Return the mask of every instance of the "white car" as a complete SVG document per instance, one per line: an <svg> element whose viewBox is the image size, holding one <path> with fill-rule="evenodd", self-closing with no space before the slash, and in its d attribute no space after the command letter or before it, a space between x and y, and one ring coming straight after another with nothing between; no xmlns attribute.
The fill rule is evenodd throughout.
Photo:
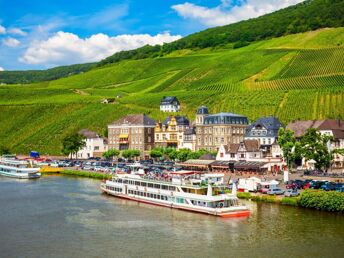
<svg viewBox="0 0 344 258"><path fill-rule="evenodd" d="M289 189L285 191L284 196L289 197L294 197L300 195L300 193L297 189L293 190L295 189Z"/></svg>
<svg viewBox="0 0 344 258"><path fill-rule="evenodd" d="M272 195L280 195L284 194L285 191L279 188L275 188L268 190L267 194Z"/></svg>

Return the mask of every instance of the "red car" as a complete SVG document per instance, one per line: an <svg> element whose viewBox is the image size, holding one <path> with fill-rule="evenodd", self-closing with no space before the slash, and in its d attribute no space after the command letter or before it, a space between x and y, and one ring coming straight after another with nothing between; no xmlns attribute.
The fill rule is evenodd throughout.
<svg viewBox="0 0 344 258"><path fill-rule="evenodd" d="M264 194L268 194L266 193L271 189L267 188L262 188L258 191Z"/></svg>
<svg viewBox="0 0 344 258"><path fill-rule="evenodd" d="M294 189L298 188L298 185L295 183L288 183L286 186L287 189Z"/></svg>
<svg viewBox="0 0 344 258"><path fill-rule="evenodd" d="M311 185L310 182L308 182L304 184L302 188L305 189L309 189Z"/></svg>

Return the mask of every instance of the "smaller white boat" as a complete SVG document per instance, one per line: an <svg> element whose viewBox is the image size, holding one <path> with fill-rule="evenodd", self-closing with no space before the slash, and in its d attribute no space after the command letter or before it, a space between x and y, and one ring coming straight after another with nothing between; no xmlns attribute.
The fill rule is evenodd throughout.
<svg viewBox="0 0 344 258"><path fill-rule="evenodd" d="M14 178L23 179L32 179L41 177L40 168L34 167L33 168L33 164L26 160L17 160L13 158L6 157L2 157L0 160L0 175Z"/></svg>

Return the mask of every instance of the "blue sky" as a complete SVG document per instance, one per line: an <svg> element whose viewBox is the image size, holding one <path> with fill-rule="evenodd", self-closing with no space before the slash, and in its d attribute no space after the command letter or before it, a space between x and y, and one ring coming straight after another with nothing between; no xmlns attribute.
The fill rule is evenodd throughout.
<svg viewBox="0 0 344 258"><path fill-rule="evenodd" d="M223 25L258 16L303 1L301 0L189 0L162 0L158 1L146 0L123 0L119 1L101 0L96 1L82 0L0 0L0 70L43 69L68 64L98 61L118 51L136 48L146 44L159 44L172 41L189 34L211 27Z"/></svg>

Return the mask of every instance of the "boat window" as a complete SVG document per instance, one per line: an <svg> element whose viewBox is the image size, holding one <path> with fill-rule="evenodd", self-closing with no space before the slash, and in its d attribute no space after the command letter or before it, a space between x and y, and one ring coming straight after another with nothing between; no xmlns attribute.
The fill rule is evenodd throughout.
<svg viewBox="0 0 344 258"><path fill-rule="evenodd" d="M148 187L153 188L153 184L152 183L148 183Z"/></svg>
<svg viewBox="0 0 344 258"><path fill-rule="evenodd" d="M155 200L157 198L156 194L154 194L153 197Z"/></svg>
<svg viewBox="0 0 344 258"><path fill-rule="evenodd" d="M122 183L122 179L118 179L118 183Z"/></svg>
<svg viewBox="0 0 344 258"><path fill-rule="evenodd" d="M175 191L176 190L175 186L169 186L169 190L171 191Z"/></svg>
<svg viewBox="0 0 344 258"><path fill-rule="evenodd" d="M135 181L135 185L140 186L140 181Z"/></svg>
<svg viewBox="0 0 344 258"><path fill-rule="evenodd" d="M158 184L154 184L154 188L160 189L160 185Z"/></svg>
<svg viewBox="0 0 344 258"><path fill-rule="evenodd" d="M128 180L123 180L124 185L125 184L128 184Z"/></svg>
<svg viewBox="0 0 344 258"><path fill-rule="evenodd" d="M147 183L145 182L141 182L141 186L142 186L146 187L147 185Z"/></svg>
<svg viewBox="0 0 344 258"><path fill-rule="evenodd" d="M165 190L168 190L168 186L166 185L162 185L161 188Z"/></svg>

